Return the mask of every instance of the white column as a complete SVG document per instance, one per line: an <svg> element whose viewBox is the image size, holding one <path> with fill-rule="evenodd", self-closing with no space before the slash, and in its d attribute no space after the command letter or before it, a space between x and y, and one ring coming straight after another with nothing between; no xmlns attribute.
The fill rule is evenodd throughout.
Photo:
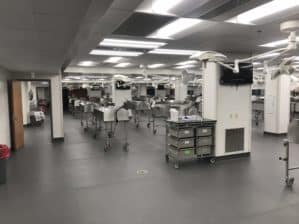
<svg viewBox="0 0 299 224"><path fill-rule="evenodd" d="M64 130L63 111L62 92L62 88L61 75L59 74L57 75L51 76L51 98L52 118L53 138L64 138Z"/></svg>
<svg viewBox="0 0 299 224"><path fill-rule="evenodd" d="M203 66L203 118L208 119L216 120L215 141L215 156L226 156L243 154L251 152L251 85L243 85L239 86L231 85L221 85L219 81L221 74L221 66L214 62L206 62ZM233 142L227 143L226 131L239 130L243 129L243 139L244 144L235 148L234 150L230 150Z"/></svg>
<svg viewBox="0 0 299 224"><path fill-rule="evenodd" d="M264 113L265 121L264 128L264 132L268 133L279 134L283 134L287 133L290 116L290 76L286 75L282 75L272 80L270 74L267 73L265 83L265 101L264 106L265 104Z"/></svg>
<svg viewBox="0 0 299 224"><path fill-rule="evenodd" d="M184 82L180 79L177 79L175 82L175 101L184 101L186 99L187 95L187 85L183 83Z"/></svg>
<svg viewBox="0 0 299 224"><path fill-rule="evenodd" d="M29 83L26 81L22 81L21 84L22 99L22 103L23 121L23 125L28 125L30 122L29 116L30 108L29 89Z"/></svg>

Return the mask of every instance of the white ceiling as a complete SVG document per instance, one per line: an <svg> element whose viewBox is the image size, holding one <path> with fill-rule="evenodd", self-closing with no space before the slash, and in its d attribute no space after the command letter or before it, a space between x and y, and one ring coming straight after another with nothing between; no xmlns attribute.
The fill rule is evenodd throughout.
<svg viewBox="0 0 299 224"><path fill-rule="evenodd" d="M99 64L96 69L111 67L111 65L103 65L102 63L107 57L90 56L89 52L97 46L100 41L107 37L111 37L112 32L136 10L141 3L145 5L144 0L22 0L11 0L7 1L0 1L0 65L14 71L31 72L56 73L62 68L69 66L73 69L80 60L96 60ZM260 44L287 37L279 31L279 23L288 19L299 19L299 10L294 10L273 18L264 25L256 26L248 26L226 23L222 21L270 0L251 0L244 4L219 14L210 20L201 23L187 35L179 36L175 41L170 41L166 48L209 50L219 51L233 57L241 57L268 50L257 46ZM229 0L183 0L184 4L174 11L178 16L197 17L203 15ZM140 57L129 59L131 63L138 65L142 64L163 63L170 65L189 59L187 56L151 55L146 54Z"/></svg>
<svg viewBox="0 0 299 224"><path fill-rule="evenodd" d="M0 1L0 65L10 70L17 71L28 72L57 73L60 69L65 59L66 52L71 44L73 39L76 34L81 22L85 15L92 0L11 0L7 1ZM101 5L106 9L110 5Z"/></svg>

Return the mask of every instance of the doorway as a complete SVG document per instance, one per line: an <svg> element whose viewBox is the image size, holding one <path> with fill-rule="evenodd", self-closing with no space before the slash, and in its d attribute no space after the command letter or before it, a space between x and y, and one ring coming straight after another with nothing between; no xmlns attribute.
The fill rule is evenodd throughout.
<svg viewBox="0 0 299 224"><path fill-rule="evenodd" d="M25 144L38 139L41 140L49 140L49 143L53 138L53 131L51 101L51 84L50 80L10 80L8 83L8 89L10 117L11 137L11 145L13 150L19 150L23 148Z"/></svg>

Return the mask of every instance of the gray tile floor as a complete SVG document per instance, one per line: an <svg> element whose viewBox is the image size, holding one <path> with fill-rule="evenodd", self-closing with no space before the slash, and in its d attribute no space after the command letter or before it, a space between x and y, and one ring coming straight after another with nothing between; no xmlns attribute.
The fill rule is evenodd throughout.
<svg viewBox="0 0 299 224"><path fill-rule="evenodd" d="M164 161L164 142L163 129L157 130L159 135L155 136L143 125L137 130L132 123L129 127L129 134L131 142L130 151L126 153L122 151L121 136L124 130L119 130L111 151L106 154L103 150L103 141L101 137L94 141L90 133L84 133L78 120L74 120L71 116L65 116L65 126L66 138L64 143L50 144L48 127L26 129L26 147L11 158L8 165L8 184L0 187L0 222L9 224L22 223L32 224L36 223L107 224L146 224L161 223L165 224L224 223L234 224L267 223L275 224L288 223L299 223L299 172L293 173L297 180L293 190L285 189L283 180L284 164L277 159L283 152L282 137L264 136L261 127L253 129L252 157L231 160L219 161L214 165L203 162L193 162L185 164L178 171ZM293 151L293 163L299 163L299 146L294 146ZM150 172L143 176L136 173L140 169L145 169Z"/></svg>

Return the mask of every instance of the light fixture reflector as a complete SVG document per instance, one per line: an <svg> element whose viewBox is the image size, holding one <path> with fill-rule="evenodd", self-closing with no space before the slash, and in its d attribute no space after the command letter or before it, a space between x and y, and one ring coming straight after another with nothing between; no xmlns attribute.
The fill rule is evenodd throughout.
<svg viewBox="0 0 299 224"><path fill-rule="evenodd" d="M91 67L96 65L97 63L93 61L82 61L77 64L78 66L87 67Z"/></svg>
<svg viewBox="0 0 299 224"><path fill-rule="evenodd" d="M111 47L119 47L128 48L147 49L154 49L166 45L166 43L164 42L146 41L132 40L120 39L106 38L99 44L100 46Z"/></svg>
<svg viewBox="0 0 299 224"><path fill-rule="evenodd" d="M243 24L254 24L253 22L258 20L275 14L292 8L295 7L299 6L299 1L297 0L273 0L250 10L240 14L235 17L232 18L227 21L228 22Z"/></svg>
<svg viewBox="0 0 299 224"><path fill-rule="evenodd" d="M133 51L125 51L109 50L99 49L95 49L90 52L91 55L96 55L113 56L117 56L122 57L120 56L127 57L125 56L130 57L137 57L143 54L143 52Z"/></svg>
<svg viewBox="0 0 299 224"><path fill-rule="evenodd" d="M123 68L127 67L131 65L131 63L126 62L124 63L120 63L114 66L114 67L119 68Z"/></svg>
<svg viewBox="0 0 299 224"><path fill-rule="evenodd" d="M162 63L158 64L153 64L146 66L151 69L160 68L165 66L165 64L160 64Z"/></svg>
<svg viewBox="0 0 299 224"><path fill-rule="evenodd" d="M194 54L198 53L201 51L190 50L174 49L156 49L151 51L148 53L153 54L157 54L174 55L185 55L190 56Z"/></svg>
<svg viewBox="0 0 299 224"><path fill-rule="evenodd" d="M122 61L123 57L111 57L109 58L103 62L106 63L113 63L111 64L115 63L118 63L121 59Z"/></svg>
<svg viewBox="0 0 299 224"><path fill-rule="evenodd" d="M174 21L166 25L159 29L155 32L153 34L149 35L150 38L167 39L173 39L175 35L187 30L193 27L202 22L203 21L199 19L187 18L179 18Z"/></svg>

